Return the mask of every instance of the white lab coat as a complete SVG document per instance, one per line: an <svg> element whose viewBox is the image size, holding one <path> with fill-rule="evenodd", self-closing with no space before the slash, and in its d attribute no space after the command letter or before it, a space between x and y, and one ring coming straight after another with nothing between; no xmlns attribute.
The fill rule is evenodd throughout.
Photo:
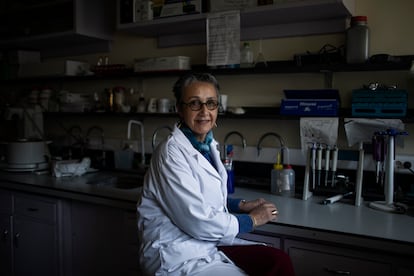
<svg viewBox="0 0 414 276"><path fill-rule="evenodd" d="M194 148L186 136L176 126L170 136L158 146L152 158L150 167L146 175L141 196L137 202L138 228L140 243L140 264L142 272L146 275L195 275L202 271L217 271L222 266L230 266L237 270L236 274L229 273L225 275L245 275L221 252L216 249L218 244L234 244L239 228L237 218L229 213L226 206L227 196L227 173L221 162L219 152L217 148L218 144L214 139L211 145L211 151L217 170Z"/></svg>

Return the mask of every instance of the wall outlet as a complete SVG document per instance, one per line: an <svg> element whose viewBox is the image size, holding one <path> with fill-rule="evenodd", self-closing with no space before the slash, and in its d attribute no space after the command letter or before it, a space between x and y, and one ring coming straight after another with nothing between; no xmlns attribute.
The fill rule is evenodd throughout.
<svg viewBox="0 0 414 276"><path fill-rule="evenodd" d="M406 155L397 155L395 159L394 167L396 173L408 174L412 172L408 169L413 169L414 163L414 156Z"/></svg>

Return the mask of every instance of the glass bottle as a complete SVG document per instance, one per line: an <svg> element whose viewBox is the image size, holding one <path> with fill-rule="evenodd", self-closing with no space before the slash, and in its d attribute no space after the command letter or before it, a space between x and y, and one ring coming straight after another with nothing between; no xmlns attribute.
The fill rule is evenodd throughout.
<svg viewBox="0 0 414 276"><path fill-rule="evenodd" d="M243 68L249 68L254 66L254 60L253 51L252 51L248 42L244 42L243 46L240 53L240 67Z"/></svg>

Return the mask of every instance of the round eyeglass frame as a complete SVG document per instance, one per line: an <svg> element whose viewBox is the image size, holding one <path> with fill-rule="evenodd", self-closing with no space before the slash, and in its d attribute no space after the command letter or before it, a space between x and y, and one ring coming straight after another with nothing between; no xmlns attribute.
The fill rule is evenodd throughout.
<svg viewBox="0 0 414 276"><path fill-rule="evenodd" d="M185 103L187 102L181 102L181 104L183 104L187 106L193 111L200 111L204 104L207 108L207 109L211 111L217 109L219 105L219 102L215 100L207 100L206 102L202 102L199 100L192 100L192 101Z"/></svg>

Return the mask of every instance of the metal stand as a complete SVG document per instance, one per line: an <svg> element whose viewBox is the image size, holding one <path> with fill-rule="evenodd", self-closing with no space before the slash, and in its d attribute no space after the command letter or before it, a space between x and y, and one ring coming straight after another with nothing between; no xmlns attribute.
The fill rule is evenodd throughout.
<svg viewBox="0 0 414 276"><path fill-rule="evenodd" d="M302 200L306 200L311 197L312 197L312 193L309 189L309 183L310 171L311 155L312 149L310 148L309 147L307 151L306 164L305 171L304 182L303 191Z"/></svg>
<svg viewBox="0 0 414 276"><path fill-rule="evenodd" d="M384 135L388 136L388 148L387 150L385 174L386 176L384 189L385 197L385 201L379 201L371 202L369 205L371 208L387 212L394 212L398 213L405 212L406 208L403 204L396 204L393 202L394 188L394 173L395 139L396 135L407 135L407 132L398 132L394 129L389 129L384 132L379 132L375 134L380 135Z"/></svg>
<svg viewBox="0 0 414 276"><path fill-rule="evenodd" d="M355 206L360 206L362 202L362 185L363 179L364 159L364 155L363 142L360 142L359 145L359 155L357 171L356 180L355 195Z"/></svg>

